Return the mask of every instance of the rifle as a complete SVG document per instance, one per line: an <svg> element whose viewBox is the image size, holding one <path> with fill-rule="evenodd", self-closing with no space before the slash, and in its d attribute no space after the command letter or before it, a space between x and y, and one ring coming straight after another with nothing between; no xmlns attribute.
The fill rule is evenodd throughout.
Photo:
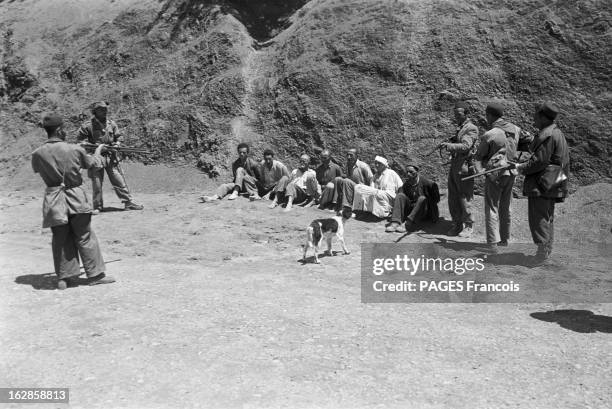
<svg viewBox="0 0 612 409"><path fill-rule="evenodd" d="M439 143L429 152L424 155L424 157L428 157L432 155L436 152L439 152L441 158L442 156L442 144L445 142L440 142L442 143Z"/></svg>
<svg viewBox="0 0 612 409"><path fill-rule="evenodd" d="M105 145L105 149L110 152L127 153L148 154L152 154L153 152L144 149L131 147L119 146ZM90 150L94 151L99 145L90 143L82 143L81 146L83 146L86 150Z"/></svg>
<svg viewBox="0 0 612 409"><path fill-rule="evenodd" d="M516 164L514 163L510 163L510 164L498 167L491 169L462 178L461 181L464 181L472 179L481 176L485 175L502 170L505 170L514 168Z"/></svg>

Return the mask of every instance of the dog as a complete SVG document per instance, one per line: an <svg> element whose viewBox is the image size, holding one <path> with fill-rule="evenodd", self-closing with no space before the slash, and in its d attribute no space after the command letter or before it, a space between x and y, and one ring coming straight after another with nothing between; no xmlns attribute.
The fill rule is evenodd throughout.
<svg viewBox="0 0 612 409"><path fill-rule="evenodd" d="M307 243L304 247L303 257L302 261L306 263L306 256L309 249L314 247L314 253L315 263L319 265L318 252L319 246L323 238L326 238L328 250L324 254L332 256L332 239L334 235L336 236L341 245L345 255L350 254L345 244L344 237L344 225L351 217L352 211L346 207L342 212L342 213L331 218L321 219L317 219L311 222L307 229Z"/></svg>

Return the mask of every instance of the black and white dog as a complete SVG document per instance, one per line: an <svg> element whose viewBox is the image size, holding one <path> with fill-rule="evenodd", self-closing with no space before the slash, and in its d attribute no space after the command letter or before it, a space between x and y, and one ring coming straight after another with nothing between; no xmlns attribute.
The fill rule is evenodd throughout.
<svg viewBox="0 0 612 409"><path fill-rule="evenodd" d="M345 244L344 237L344 225L351 217L351 209L345 208L341 214L331 218L321 219L317 219L311 222L307 229L307 243L304 247L303 260L305 263L307 252L310 248L314 248L314 253L315 263L319 264L318 253L319 246L323 238L326 238L328 248L325 254L332 256L332 238L335 235L340 243L345 254L350 254Z"/></svg>

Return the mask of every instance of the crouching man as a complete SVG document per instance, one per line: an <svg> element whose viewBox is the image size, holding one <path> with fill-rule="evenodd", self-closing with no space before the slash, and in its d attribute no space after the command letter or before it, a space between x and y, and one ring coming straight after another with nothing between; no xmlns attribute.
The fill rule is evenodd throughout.
<svg viewBox="0 0 612 409"><path fill-rule="evenodd" d="M386 228L386 232L392 232L405 233L413 230L420 221L428 221L434 223L438 222L439 214L438 204L440 200L439 189L436 183L428 180L418 174L419 169L415 164L406 166L407 178L405 182L398 192L393 203L393 210L391 218L391 224ZM401 225L405 220L405 226Z"/></svg>
<svg viewBox="0 0 612 409"><path fill-rule="evenodd" d="M91 285L111 283L115 281L112 277L105 275L105 266L97 238L90 225L92 214L92 208L82 185L81 169L101 169L103 165L101 154L104 144L99 145L94 156L88 155L81 146L65 143L66 134L63 129L63 120L58 114L47 114L43 119L42 124L48 136L47 142L32 153L32 167L35 173L39 173L47 187L43 204L43 228L51 227L52 233L52 249L55 271L59 278L58 285L59 290L78 285L77 279L80 274L80 257L87 277L86 284Z"/></svg>

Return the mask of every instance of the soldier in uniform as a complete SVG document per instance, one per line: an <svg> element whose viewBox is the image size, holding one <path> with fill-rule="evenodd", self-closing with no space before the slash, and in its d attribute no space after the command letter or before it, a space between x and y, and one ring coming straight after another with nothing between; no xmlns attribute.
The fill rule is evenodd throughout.
<svg viewBox="0 0 612 409"><path fill-rule="evenodd" d="M42 124L48 136L47 142L32 153L32 167L35 173L39 173L47 187L43 204L43 228L51 227L52 233L52 249L55 271L59 279L57 288L62 289L78 285L77 278L81 274L79 259L81 260L87 277L86 284L91 285L111 283L115 281L112 277L105 275L105 265L96 236L90 225L92 209L86 193L82 187L81 169L92 169L102 166L102 159L100 155L104 145L100 145L93 156L87 154L81 146L65 143L66 135L62 128L63 119L58 114L47 114L43 119Z"/></svg>
<svg viewBox="0 0 612 409"><path fill-rule="evenodd" d="M88 170L88 175L91 179L93 188L93 214L97 214L103 210L103 199L102 186L105 170L118 197L124 204L126 210L142 210L143 206L134 202L127 185L123 174L120 167L118 153L110 151L103 151L104 165L102 169L92 169ZM116 123L112 119L107 118L108 106L107 102L101 101L94 104L92 110L93 116L90 121L82 125L78 132L77 141L94 144L103 144L113 146L119 146L122 136Z"/></svg>
<svg viewBox="0 0 612 409"><path fill-rule="evenodd" d="M554 231L553 223L555 203L564 201L568 194L567 179L569 175L569 150L566 139L554 122L559 111L552 103L545 103L537 106L534 116L534 123L539 132L530 145L531 156L528 161L517 166L517 170L526 176L523 187L523 194L528 197L528 215L529 225L533 240L537 247L536 262L546 262L552 251ZM545 186L541 179L548 176L545 172L551 172L558 183L554 183L549 186ZM561 169L563 173L556 172L555 167Z"/></svg>
<svg viewBox="0 0 612 409"><path fill-rule="evenodd" d="M473 198L474 178L463 182L462 178L474 173L472 153L478 139L478 128L471 121L467 115L468 106L465 102L461 101L456 103L454 110L455 119L458 126L456 134L449 142L442 143L442 147L451 153L450 169L448 177L448 205L453 224L447 235L469 238L473 231L473 221L471 211L471 202Z"/></svg>

